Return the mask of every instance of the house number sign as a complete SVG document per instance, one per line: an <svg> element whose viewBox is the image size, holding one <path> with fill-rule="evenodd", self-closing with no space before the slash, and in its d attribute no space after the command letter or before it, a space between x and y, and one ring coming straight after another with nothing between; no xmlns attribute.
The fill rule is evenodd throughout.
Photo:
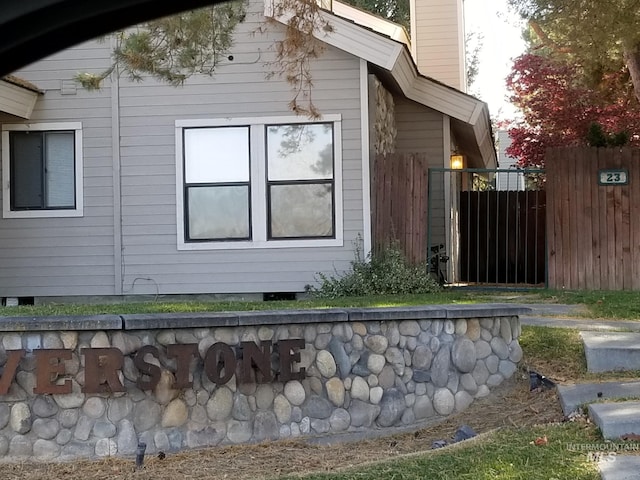
<svg viewBox="0 0 640 480"><path fill-rule="evenodd" d="M628 185L628 171L625 169L603 169L598 171L598 185Z"/></svg>

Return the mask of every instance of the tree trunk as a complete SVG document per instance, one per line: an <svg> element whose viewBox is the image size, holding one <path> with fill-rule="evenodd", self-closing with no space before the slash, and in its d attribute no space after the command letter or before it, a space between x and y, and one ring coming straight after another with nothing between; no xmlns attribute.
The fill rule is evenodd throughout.
<svg viewBox="0 0 640 480"><path fill-rule="evenodd" d="M625 48L623 53L623 57L626 65L629 71L631 79L633 85L636 98L640 101L640 45L635 45L631 48Z"/></svg>

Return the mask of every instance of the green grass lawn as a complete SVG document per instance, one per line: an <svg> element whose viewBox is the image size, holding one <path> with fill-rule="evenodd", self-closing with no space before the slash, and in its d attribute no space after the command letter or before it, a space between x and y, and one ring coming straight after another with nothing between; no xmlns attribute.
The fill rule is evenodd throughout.
<svg viewBox="0 0 640 480"><path fill-rule="evenodd" d="M294 301L213 301L209 302L193 301L167 301L160 299L156 301L119 303L99 305L87 304L64 304L10 307L0 308L0 315L5 316L93 315L100 314L171 313L181 312L224 311L245 311L249 310L360 307L410 306L432 304L460 304L501 302L534 303L538 302L580 304L586 305L589 310L588 316L593 318L620 319L640 319L640 294L633 292L573 292L545 290L535 290L523 292L479 291L459 289L421 295L399 295L339 298L335 299L309 299Z"/></svg>
<svg viewBox="0 0 640 480"><path fill-rule="evenodd" d="M335 473L314 474L301 477L296 476L283 478L304 478L310 480L375 480L379 479L400 480L418 479L441 480L466 480L595 480L600 478L595 463L588 461L585 452L573 451L568 445L600 442L596 429L591 426L568 422L563 424L542 426L531 428L506 428L446 449L434 450L419 454L413 454L394 460L349 469ZM547 445L534 445L535 438L547 436Z"/></svg>
<svg viewBox="0 0 640 480"><path fill-rule="evenodd" d="M430 304L475 303L474 298L461 292L453 292L449 291L429 294L415 295L398 295L363 297L350 297L331 299L309 299L293 301L213 301L209 302L191 301L176 301L132 302L102 305L84 304L66 304L8 307L1 308L0 313L5 316L85 315L110 314L161 313L194 312L213 311L211 312L264 310L277 309L311 309L328 308L410 306Z"/></svg>
<svg viewBox="0 0 640 480"><path fill-rule="evenodd" d="M627 291L590 291L578 292L566 291L562 292L548 291L544 291L539 294L543 297L548 298L558 303L577 304L583 304L587 306L590 312L588 316L592 318L619 319L640 319L640 293Z"/></svg>

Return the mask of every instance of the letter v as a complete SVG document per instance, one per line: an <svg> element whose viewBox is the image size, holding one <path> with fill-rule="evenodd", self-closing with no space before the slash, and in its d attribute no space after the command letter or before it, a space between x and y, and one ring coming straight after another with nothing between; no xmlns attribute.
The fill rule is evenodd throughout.
<svg viewBox="0 0 640 480"><path fill-rule="evenodd" d="M18 365L25 353L25 350L11 350L6 352L8 353L7 361L0 377L0 395L6 395L8 392L12 382L15 377Z"/></svg>

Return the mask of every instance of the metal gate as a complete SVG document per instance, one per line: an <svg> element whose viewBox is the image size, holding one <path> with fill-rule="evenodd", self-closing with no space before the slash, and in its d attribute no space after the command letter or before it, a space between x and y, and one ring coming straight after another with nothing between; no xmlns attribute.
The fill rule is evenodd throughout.
<svg viewBox="0 0 640 480"><path fill-rule="evenodd" d="M432 270L449 285L512 286L545 286L547 281L546 238L545 224L546 194L544 187L544 170L504 169L469 169L457 170L431 167L428 174L427 249Z"/></svg>

